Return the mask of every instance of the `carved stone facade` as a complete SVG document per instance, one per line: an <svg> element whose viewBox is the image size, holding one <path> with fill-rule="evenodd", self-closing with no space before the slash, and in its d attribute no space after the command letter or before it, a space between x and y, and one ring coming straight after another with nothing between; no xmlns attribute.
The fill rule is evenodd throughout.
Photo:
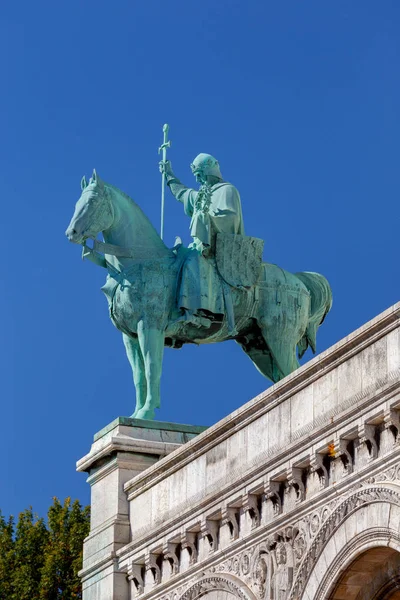
<svg viewBox="0 0 400 600"><path fill-rule="evenodd" d="M83 571L84 600L194 600L206 595L208 600L298 600L398 598L400 584L400 303L396 305L200 435L196 429L154 423L158 429L144 430L137 421L120 419L97 436L90 453L78 463L78 469L88 471L92 490L92 531L85 542Z"/></svg>

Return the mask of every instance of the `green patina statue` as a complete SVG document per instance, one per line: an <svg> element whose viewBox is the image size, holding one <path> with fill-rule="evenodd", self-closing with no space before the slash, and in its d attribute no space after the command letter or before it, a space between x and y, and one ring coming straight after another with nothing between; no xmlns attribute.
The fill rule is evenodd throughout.
<svg viewBox="0 0 400 600"><path fill-rule="evenodd" d="M154 419L154 410L160 406L160 382L164 346L179 348L185 343L206 344L233 339L239 343L261 373L275 383L299 367L295 349L301 357L309 346L316 352L316 333L332 304L331 290L326 278L316 273L289 273L275 265L262 262L263 241L245 235L239 194L234 186L223 180L217 160L204 153L194 159L191 168L201 188L197 191L186 188L175 176L165 154L159 167L172 193L184 206L185 213L191 218L190 229L194 242L187 248L178 242L173 249L168 248L137 204L117 188L102 181L94 171L89 183L83 178L81 184L82 192L66 234L70 241L83 245L83 257L107 269L108 275L103 289L108 301L111 320L122 333L136 388L136 407L133 418ZM104 242L95 239L99 232L103 232ZM88 239L94 240L92 248L87 245Z"/></svg>
<svg viewBox="0 0 400 600"><path fill-rule="evenodd" d="M191 218L190 232L194 242L189 246L190 251L183 266L181 284L179 288L178 305L182 312L179 321L186 321L201 326L210 327L212 322L216 320L222 322L226 311L231 335L236 332L232 304L229 286L224 285L224 281L219 275L219 271L216 267L216 254L217 239L225 242L223 246L218 248L221 262L229 261L230 267L237 271L235 275L238 283L242 274L240 266L232 261L231 246L235 239L232 234L240 235L240 244L248 242L253 238L245 239L242 213L239 193L233 185L223 181L218 162L209 154L200 154L194 159L191 168L197 182L201 184L200 191L186 188L175 176L169 161L160 163L160 170L164 173L167 184L176 198L184 204L185 213ZM260 251L255 280L258 276L261 263L262 242L258 239ZM230 235L216 237L221 233Z"/></svg>

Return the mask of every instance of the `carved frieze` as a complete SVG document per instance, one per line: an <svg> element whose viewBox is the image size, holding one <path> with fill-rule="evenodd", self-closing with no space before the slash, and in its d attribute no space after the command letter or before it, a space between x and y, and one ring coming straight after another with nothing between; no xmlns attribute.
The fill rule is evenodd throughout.
<svg viewBox="0 0 400 600"><path fill-rule="evenodd" d="M325 545L348 514L364 504L371 502L387 502L400 505L400 496L397 491L388 488L378 487L372 488L362 488L348 496L344 501L340 502L336 508L320 528L311 543L298 569L290 596L290 600L294 600L300 598L313 568Z"/></svg>
<svg viewBox="0 0 400 600"><path fill-rule="evenodd" d="M203 578L192 585L186 590L180 598L180 600L194 600L211 592L219 590L230 593L231 594L240 600L250 600L251 596L245 592L244 586L233 580L227 577L216 575L210 575Z"/></svg>

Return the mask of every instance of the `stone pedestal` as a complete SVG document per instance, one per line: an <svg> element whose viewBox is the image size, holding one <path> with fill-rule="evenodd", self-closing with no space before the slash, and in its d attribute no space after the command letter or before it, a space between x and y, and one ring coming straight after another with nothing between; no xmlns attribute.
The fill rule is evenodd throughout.
<svg viewBox="0 0 400 600"><path fill-rule="evenodd" d="M89 473L88 481L91 487L91 531L84 544L84 559L81 574L85 600L126 600L129 596L126 574L119 572L117 563L116 551L131 541L130 519L140 521L140 515L130 515L127 496L124 491L124 484L193 438L206 428L184 425L120 417L96 434L90 452L77 462L77 470Z"/></svg>

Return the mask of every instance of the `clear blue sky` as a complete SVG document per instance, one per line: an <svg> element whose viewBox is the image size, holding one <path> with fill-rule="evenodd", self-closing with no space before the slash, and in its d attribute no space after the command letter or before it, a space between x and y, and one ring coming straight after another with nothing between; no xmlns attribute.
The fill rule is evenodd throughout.
<svg viewBox="0 0 400 600"><path fill-rule="evenodd" d="M335 305L319 334L319 351L324 350L399 299L399 222L400 58L398 1L244 0L98 1L2 0L0 11L0 55L2 90L0 96L0 148L2 292L0 296L1 322L1 449L0 507L5 514L16 513L29 505L44 515L53 495L90 499L84 475L75 473L75 461L89 450L93 434L118 416L133 413L134 390L120 335L108 319L106 301L99 289L105 277L101 269L80 260L80 248L69 244L64 234L80 191L80 179L95 167L102 178L131 194L158 228L160 193L157 152L164 122L170 123L171 159L176 174L188 184L194 184L189 166L196 153L209 152L219 159L224 177L236 185L241 194L247 234L265 238L265 259L291 271L308 270L321 272L331 281ZM211 346L166 350L159 420L211 425L269 386L234 342ZM172 245L176 234L188 241L188 221L180 205L168 194L165 239Z"/></svg>

